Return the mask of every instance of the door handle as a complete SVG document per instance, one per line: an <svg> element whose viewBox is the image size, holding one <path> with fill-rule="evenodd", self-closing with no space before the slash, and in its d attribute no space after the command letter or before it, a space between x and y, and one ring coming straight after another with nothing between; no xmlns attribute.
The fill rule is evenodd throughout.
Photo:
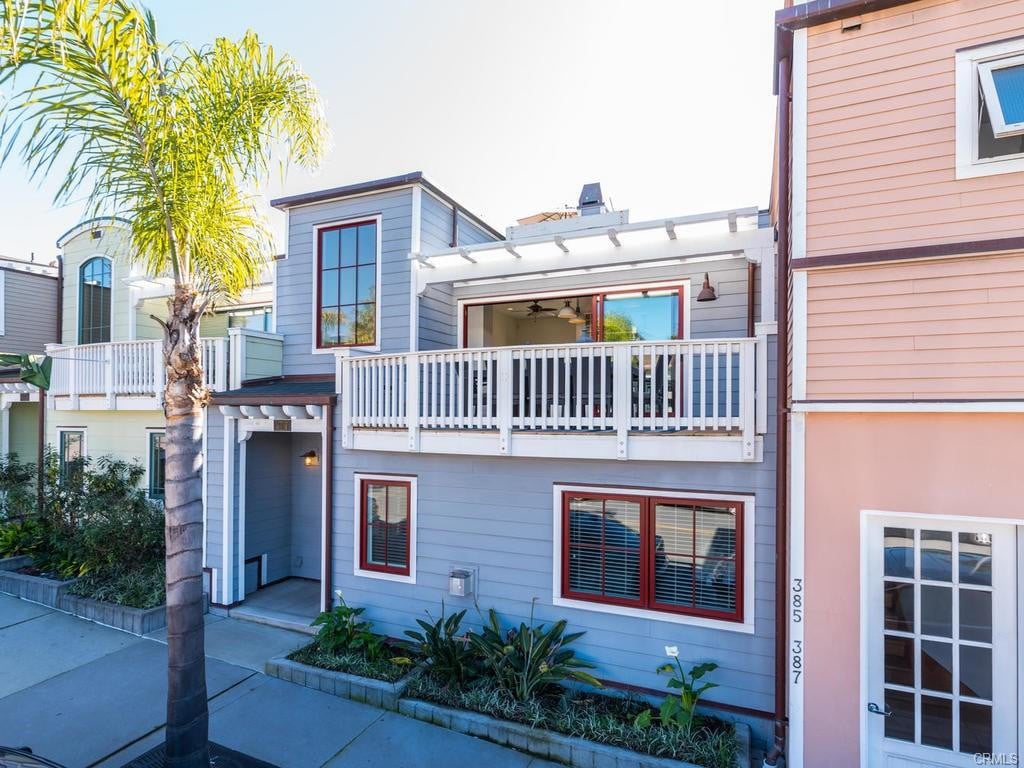
<svg viewBox="0 0 1024 768"><path fill-rule="evenodd" d="M870 713L888 717L892 716L893 712L887 705L883 709L873 702L867 704L867 708Z"/></svg>

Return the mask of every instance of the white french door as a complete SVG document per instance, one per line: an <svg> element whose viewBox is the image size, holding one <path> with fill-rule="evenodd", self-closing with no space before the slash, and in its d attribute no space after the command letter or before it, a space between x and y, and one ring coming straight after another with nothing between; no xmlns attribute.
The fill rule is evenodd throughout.
<svg viewBox="0 0 1024 768"><path fill-rule="evenodd" d="M1016 532L1014 526L916 517L871 517L866 545L867 699L864 703L867 744L866 766L882 768L941 768L979 765L977 754L1017 755L1017 662L1016 645L1017 579Z"/></svg>

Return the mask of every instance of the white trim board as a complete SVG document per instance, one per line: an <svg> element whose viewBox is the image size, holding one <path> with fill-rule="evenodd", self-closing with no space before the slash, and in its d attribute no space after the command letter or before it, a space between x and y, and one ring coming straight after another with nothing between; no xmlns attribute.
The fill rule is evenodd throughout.
<svg viewBox="0 0 1024 768"><path fill-rule="evenodd" d="M747 634L753 634L755 630L755 605L754 592L755 550L754 545L756 508L754 495L746 494L678 491L659 488L618 488L564 483L553 485L553 516L552 605L674 624L682 624ZM676 498L743 502L743 622L737 622L606 604L561 597L562 557L562 495L568 491L575 491L634 496L657 496L661 498Z"/></svg>
<svg viewBox="0 0 1024 768"><path fill-rule="evenodd" d="M806 255L807 209L807 122L808 100L807 77L807 28L795 30L793 36L792 67L791 148L791 202L790 206L791 224L791 259L800 259ZM786 307L779 307L780 312L786 312Z"/></svg>
<svg viewBox="0 0 1024 768"><path fill-rule="evenodd" d="M417 475L405 475L362 473L355 472L353 476L354 485L353 522L353 576L412 584L416 583L418 513L417 504ZM404 575L379 572L360 568L362 502L361 495L361 484L362 480L400 481L409 483L409 513L411 520L409 531L409 575Z"/></svg>
<svg viewBox="0 0 1024 768"><path fill-rule="evenodd" d="M803 400L806 396L807 374L807 344L808 340L807 319L807 271L797 271L792 273L792 399L797 400ZM781 339L779 343L786 343L786 339Z"/></svg>
<svg viewBox="0 0 1024 768"><path fill-rule="evenodd" d="M790 518L788 595L789 601L787 686L789 693L789 732L787 758L790 768L803 768L804 714L804 692L807 661L804 634L806 607L805 570L806 438L806 415L793 413L790 420L790 490L789 513Z"/></svg>
<svg viewBox="0 0 1024 768"><path fill-rule="evenodd" d="M797 413L1024 413L1024 401L966 401L955 401L932 402L924 401L890 402L879 401L875 402L868 401L846 402L812 401L794 402L791 407L792 412Z"/></svg>

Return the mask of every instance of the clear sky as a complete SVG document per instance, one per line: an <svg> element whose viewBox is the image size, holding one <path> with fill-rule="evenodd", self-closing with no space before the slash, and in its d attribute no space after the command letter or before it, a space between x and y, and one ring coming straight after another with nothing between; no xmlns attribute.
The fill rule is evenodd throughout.
<svg viewBox="0 0 1024 768"><path fill-rule="evenodd" d="M324 165L314 174L292 168L286 179L273 178L265 192L267 198L417 170L499 230L532 213L575 203L582 183L599 180L615 208L628 208L633 220L768 203L775 103L771 93L773 12L782 0L720 0L711 4L674 0L235 0L149 0L162 39L204 43L218 36L236 37L251 27L267 42L297 58L322 90L332 134L332 146ZM57 237L81 218L82 205L52 206L55 183L31 184L14 157L0 172L0 255L52 259ZM280 240L284 215L268 213Z"/></svg>

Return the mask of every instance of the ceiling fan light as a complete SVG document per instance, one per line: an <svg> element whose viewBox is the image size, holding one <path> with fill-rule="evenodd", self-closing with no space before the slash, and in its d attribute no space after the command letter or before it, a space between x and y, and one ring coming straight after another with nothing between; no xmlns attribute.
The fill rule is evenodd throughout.
<svg viewBox="0 0 1024 768"><path fill-rule="evenodd" d="M575 310L571 307L570 300L565 300L564 306L558 310L556 317L560 319L570 319L576 316Z"/></svg>

